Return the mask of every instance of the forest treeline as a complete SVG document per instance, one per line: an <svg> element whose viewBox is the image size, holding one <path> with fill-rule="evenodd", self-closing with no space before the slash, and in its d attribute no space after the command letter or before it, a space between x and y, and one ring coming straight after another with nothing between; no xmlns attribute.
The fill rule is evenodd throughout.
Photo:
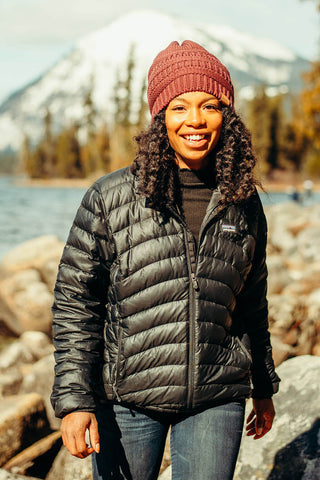
<svg viewBox="0 0 320 480"><path fill-rule="evenodd" d="M55 136L52 132L53 119L49 110L45 115L43 129L43 138L36 147L32 147L29 138L25 137L21 153L23 169L32 178L84 178L101 172L106 173L130 164L134 157L134 147L133 137L146 126L149 120L148 109L145 100L145 81L141 87L139 105L137 110L137 99L132 97L133 72L135 67L134 48L129 53L124 80L118 76L114 89L115 108L112 121L103 122L95 108L92 98L94 85L94 78L83 100L84 114L82 121L66 127ZM262 176L266 177L276 169L288 170L310 176L320 176L320 60L311 64L310 71L303 74L304 86L302 92L294 97L288 93L271 96L267 95L268 89L263 85L256 87L254 98L241 107L242 116L251 132L254 147L259 163L259 171Z"/></svg>

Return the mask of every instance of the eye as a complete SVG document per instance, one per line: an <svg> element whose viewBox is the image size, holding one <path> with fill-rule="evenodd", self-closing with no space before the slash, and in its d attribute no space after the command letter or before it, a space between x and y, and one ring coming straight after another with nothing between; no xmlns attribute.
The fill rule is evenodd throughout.
<svg viewBox="0 0 320 480"><path fill-rule="evenodd" d="M220 111L221 109L220 105L212 104L206 104L205 106L204 104L204 109L208 110L211 111L209 110L216 111Z"/></svg>
<svg viewBox="0 0 320 480"><path fill-rule="evenodd" d="M186 108L184 106L180 105L175 105L177 106L173 106L172 109L174 111L182 111Z"/></svg>

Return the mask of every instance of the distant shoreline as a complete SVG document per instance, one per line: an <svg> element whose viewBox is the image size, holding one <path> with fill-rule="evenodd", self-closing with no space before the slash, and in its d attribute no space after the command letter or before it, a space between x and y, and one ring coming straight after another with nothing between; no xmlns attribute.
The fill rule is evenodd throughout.
<svg viewBox="0 0 320 480"><path fill-rule="evenodd" d="M80 179L64 179L60 178L46 179L40 179L18 178L13 182L18 186L34 187L45 188L79 188L84 189L89 188L96 179L97 179L104 174L93 176L88 178ZM261 181L263 189L267 192L289 192L290 189L294 188L300 193L304 191L303 180L291 178L282 179L280 180L263 180ZM313 180L313 192L320 192L320 179Z"/></svg>

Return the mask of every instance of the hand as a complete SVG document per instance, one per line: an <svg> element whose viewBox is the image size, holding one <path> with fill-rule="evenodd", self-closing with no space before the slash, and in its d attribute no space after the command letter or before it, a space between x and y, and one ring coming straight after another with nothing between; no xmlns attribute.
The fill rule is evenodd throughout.
<svg viewBox="0 0 320 480"><path fill-rule="evenodd" d="M261 438L271 429L275 413L272 399L253 399L253 408L247 419L247 424L246 428L247 432L247 436L255 436L252 438L257 439Z"/></svg>
<svg viewBox="0 0 320 480"><path fill-rule="evenodd" d="M98 427L97 421L94 413L76 411L67 415L62 419L61 428L63 443L71 454L79 458L85 458L94 452L99 453L100 449ZM90 439L92 447L86 444L85 439L85 435L87 428L89 431Z"/></svg>

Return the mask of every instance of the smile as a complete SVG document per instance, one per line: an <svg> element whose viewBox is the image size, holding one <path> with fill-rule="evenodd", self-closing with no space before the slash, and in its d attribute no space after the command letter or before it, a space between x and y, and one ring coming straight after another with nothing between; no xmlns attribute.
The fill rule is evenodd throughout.
<svg viewBox="0 0 320 480"><path fill-rule="evenodd" d="M202 134L204 135L197 134L194 134L190 135L183 135L183 139L184 138L188 141L198 141L202 140L206 138L206 135Z"/></svg>

